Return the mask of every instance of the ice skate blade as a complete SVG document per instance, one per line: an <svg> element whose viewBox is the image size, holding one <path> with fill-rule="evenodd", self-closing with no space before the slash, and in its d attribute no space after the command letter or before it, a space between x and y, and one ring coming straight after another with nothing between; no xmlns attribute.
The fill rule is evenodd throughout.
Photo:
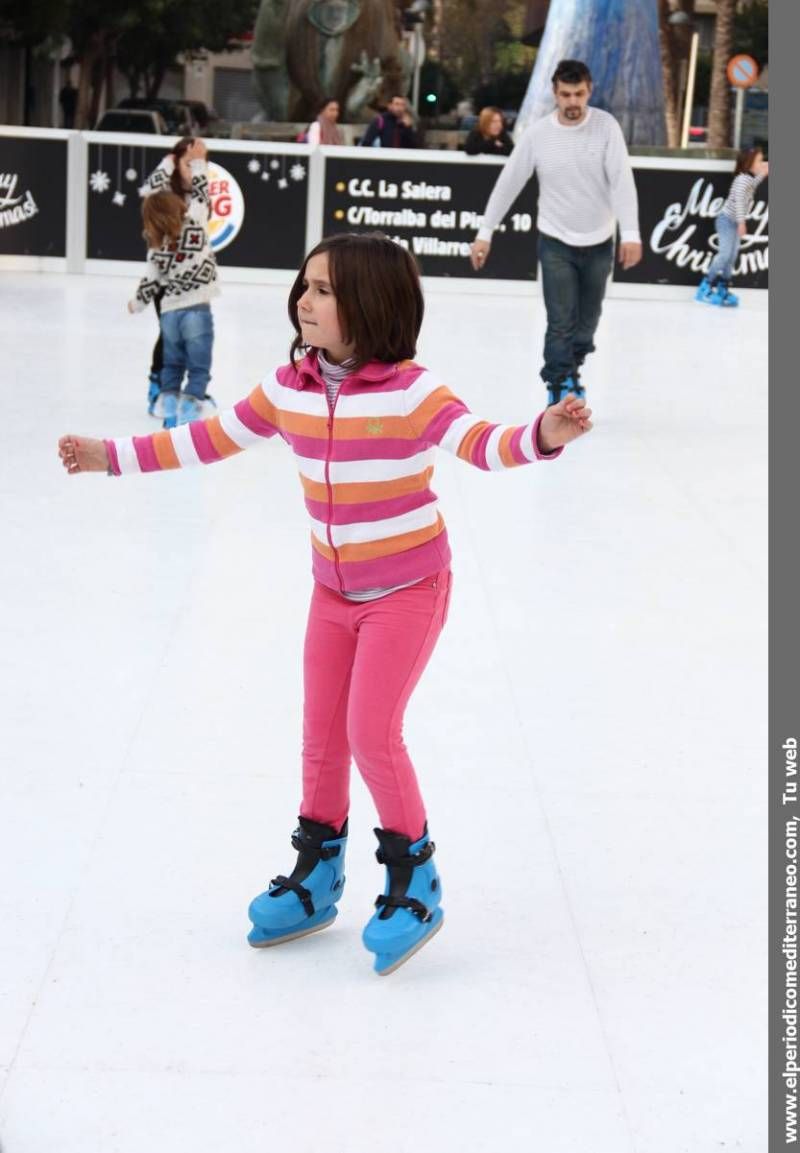
<svg viewBox="0 0 800 1153"><path fill-rule="evenodd" d="M309 928L302 928L294 932L281 936L260 940L252 940L252 933L259 927L255 926L248 936L248 943L254 948L262 948L271 947L312 934L329 926L336 918L336 911L334 910L333 915L326 920Z"/></svg>
<svg viewBox="0 0 800 1153"><path fill-rule="evenodd" d="M415 954L423 948L440 930L444 922L444 917L442 917L432 930L410 949L387 968L375 970L379 976L386 976L392 974ZM376 965L380 955L379 953L376 958Z"/></svg>

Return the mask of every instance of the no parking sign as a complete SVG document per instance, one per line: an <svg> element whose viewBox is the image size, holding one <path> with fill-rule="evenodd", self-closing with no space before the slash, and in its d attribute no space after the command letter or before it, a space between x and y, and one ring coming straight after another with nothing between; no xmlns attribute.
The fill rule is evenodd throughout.
<svg viewBox="0 0 800 1153"><path fill-rule="evenodd" d="M745 54L737 54L730 59L727 68L727 77L731 85L738 88L748 88L755 84L759 74L759 68L755 58Z"/></svg>

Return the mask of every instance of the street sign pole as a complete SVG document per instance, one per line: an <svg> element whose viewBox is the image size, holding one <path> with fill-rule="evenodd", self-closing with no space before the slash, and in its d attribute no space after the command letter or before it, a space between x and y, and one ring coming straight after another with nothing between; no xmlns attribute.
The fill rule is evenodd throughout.
<svg viewBox="0 0 800 1153"><path fill-rule="evenodd" d="M741 87L736 87L736 94L734 132L734 146L737 151L741 148L741 141L744 105L745 99L745 89Z"/></svg>

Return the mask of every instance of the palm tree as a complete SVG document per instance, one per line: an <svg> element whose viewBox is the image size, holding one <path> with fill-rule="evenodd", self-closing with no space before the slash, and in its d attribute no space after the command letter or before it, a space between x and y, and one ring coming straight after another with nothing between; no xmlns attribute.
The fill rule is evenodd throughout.
<svg viewBox="0 0 800 1153"><path fill-rule="evenodd" d="M709 147L727 147L730 143L730 84L727 78L727 66L733 51L736 0L718 0L717 5L711 88L709 101L708 142Z"/></svg>
<svg viewBox="0 0 800 1153"><path fill-rule="evenodd" d="M664 97L664 107L667 141L668 147L678 147L680 143L682 119L682 101L685 76L695 4L693 0L679 0L677 7L668 0L658 0L659 22L659 36ZM677 12L681 12L688 18L682 23L670 22L670 18Z"/></svg>

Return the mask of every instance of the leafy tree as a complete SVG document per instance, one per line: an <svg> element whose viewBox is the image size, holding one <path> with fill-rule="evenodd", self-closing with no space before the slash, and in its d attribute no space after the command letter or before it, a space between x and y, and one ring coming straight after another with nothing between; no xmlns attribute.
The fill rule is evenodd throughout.
<svg viewBox="0 0 800 1153"><path fill-rule="evenodd" d="M768 0L753 0L736 12L734 28L734 52L752 55L762 68L768 64Z"/></svg>
<svg viewBox="0 0 800 1153"><path fill-rule="evenodd" d="M117 64L129 82L131 95L137 96L142 88L146 97L155 98L167 71L179 55L204 49L220 53L253 27L259 0L226 0L225 4L216 0L146 0L138 6L143 10L142 19L123 33L116 47Z"/></svg>

